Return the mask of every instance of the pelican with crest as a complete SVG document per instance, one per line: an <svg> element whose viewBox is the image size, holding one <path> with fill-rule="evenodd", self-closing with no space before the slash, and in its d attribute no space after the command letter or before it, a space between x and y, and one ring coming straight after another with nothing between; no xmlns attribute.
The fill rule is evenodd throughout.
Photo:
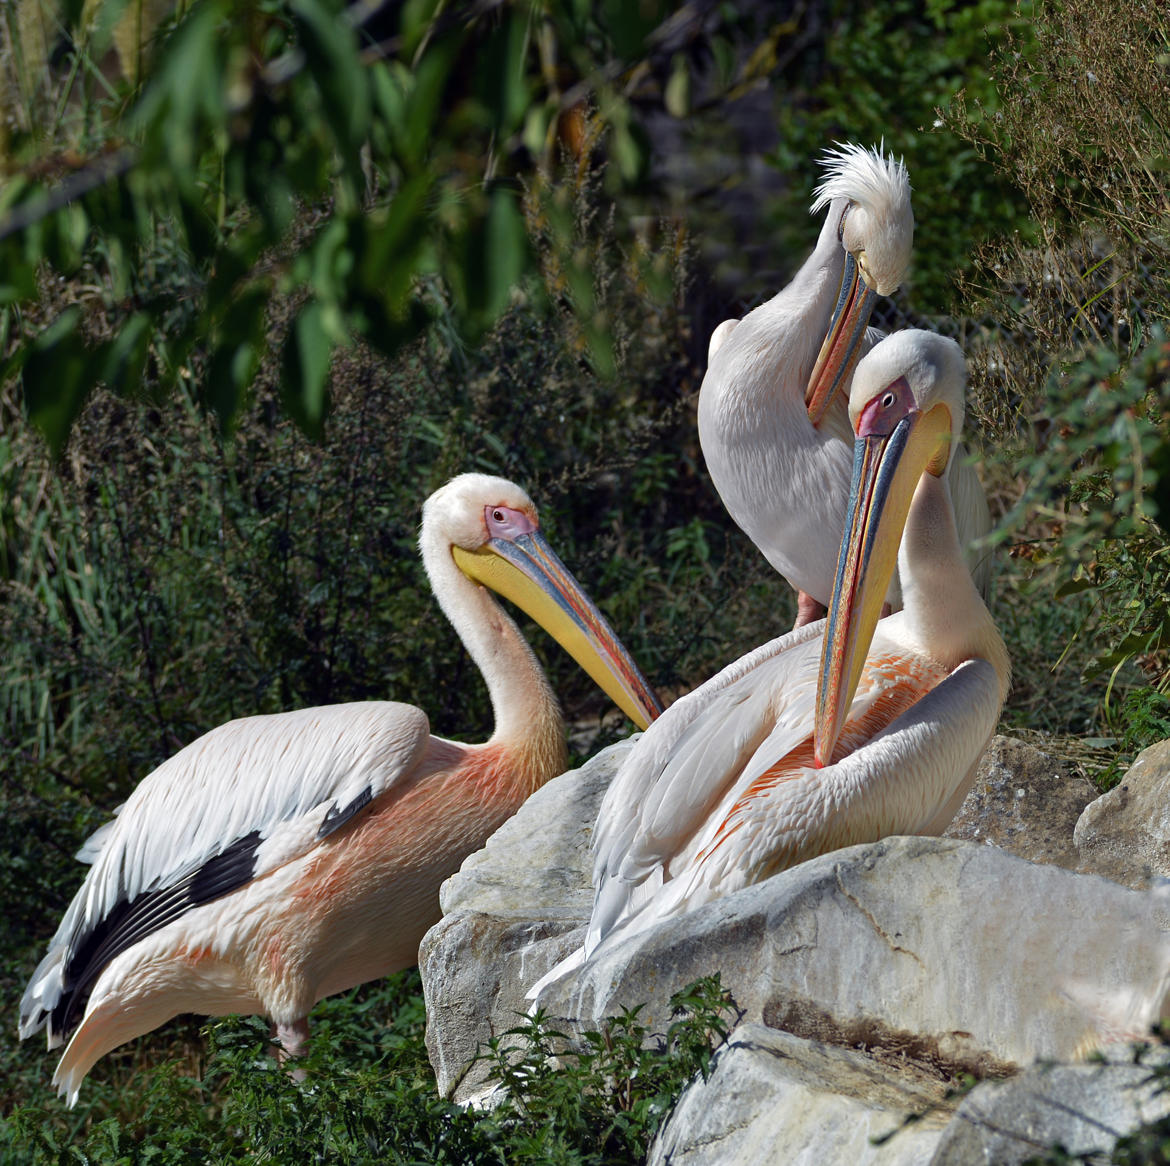
<svg viewBox="0 0 1170 1166"><path fill-rule="evenodd" d="M147 776L108 824L91 837L78 857L93 864L23 995L20 1024L22 1038L46 1026L50 1049L71 1035L53 1080L73 1105L83 1078L104 1053L180 1014L264 1013L289 1056L302 1050L309 1010L322 998L416 963L422 934L440 918L438 887L532 792L566 767L565 729L557 701L531 649L487 587L515 602L558 639L631 719L643 728L660 712L659 702L605 620L543 539L533 503L519 487L498 478L468 473L449 482L425 503L419 547L434 594L485 679L495 718L495 733L482 745L432 737L425 712L407 704L371 701L244 718L222 725L193 742Z"/></svg>
<svg viewBox="0 0 1170 1166"><path fill-rule="evenodd" d="M882 340L860 361L853 379L848 411L856 439L845 531L827 620L803 626L745 656L675 704L649 728L624 760L602 804L594 834L595 903L584 945L534 986L531 995L606 945L832 849L898 834L938 834L946 827L968 789L1006 697L1010 673L1006 648L968 571L958 540L945 472L963 421L964 359L955 342L924 331L903 331ZM896 558L900 567L905 607L878 621Z"/></svg>
<svg viewBox="0 0 1170 1166"><path fill-rule="evenodd" d="M811 211L828 211L814 250L785 289L741 319L723 321L711 335L708 369L700 390L698 420L701 446L710 476L730 516L798 592L798 627L822 615L831 591L850 480L852 437L848 414L849 384L856 362L874 341L867 328L877 297L893 294L903 282L910 261L914 228L910 185L905 165L878 150L843 144L825 155L825 171ZM986 595L990 577L986 551L977 540L991 528L986 499L973 469L960 454L949 469L961 545L968 547L980 590ZM895 608L901 605L897 577L887 598Z"/></svg>

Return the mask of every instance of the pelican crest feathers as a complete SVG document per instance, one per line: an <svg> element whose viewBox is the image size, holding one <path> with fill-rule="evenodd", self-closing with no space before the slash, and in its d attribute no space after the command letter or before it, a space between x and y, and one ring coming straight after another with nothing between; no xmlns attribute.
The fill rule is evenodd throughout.
<svg viewBox="0 0 1170 1166"><path fill-rule="evenodd" d="M821 158L824 168L822 181L815 191L815 198L810 210L814 215L827 207L834 199L845 198L866 209L871 215L895 221L911 214L911 187L904 159L884 154L884 141L875 149L852 143L835 143L835 149L827 149Z"/></svg>

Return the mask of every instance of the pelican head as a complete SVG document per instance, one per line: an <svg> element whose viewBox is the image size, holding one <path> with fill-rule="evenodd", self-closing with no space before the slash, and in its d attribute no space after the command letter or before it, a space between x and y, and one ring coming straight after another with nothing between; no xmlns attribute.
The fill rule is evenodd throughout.
<svg viewBox="0 0 1170 1166"><path fill-rule="evenodd" d="M838 300L806 391L806 402L810 419L817 424L837 392L846 383L857 359L877 295L892 295L902 283L910 262L914 227L910 185L904 161L885 155L881 147L868 150L858 145L839 144L824 155L825 172L812 207L813 214L827 207L837 218L836 230L846 257Z"/></svg>
<svg viewBox="0 0 1170 1166"><path fill-rule="evenodd" d="M817 765L828 765L856 689L897 560L898 549L916 486L924 472L940 477L947 469L962 422L966 367L961 348L952 340L923 330L908 330L886 337L857 364L849 400L849 416L856 436L849 509L825 631L818 690L814 750Z"/></svg>
<svg viewBox="0 0 1170 1166"><path fill-rule="evenodd" d="M424 502L421 541L425 557L447 551L463 575L503 596L529 615L564 648L634 723L643 729L663 711L658 698L606 620L539 532L539 519L533 502L521 488L504 479L470 472L457 476Z"/></svg>

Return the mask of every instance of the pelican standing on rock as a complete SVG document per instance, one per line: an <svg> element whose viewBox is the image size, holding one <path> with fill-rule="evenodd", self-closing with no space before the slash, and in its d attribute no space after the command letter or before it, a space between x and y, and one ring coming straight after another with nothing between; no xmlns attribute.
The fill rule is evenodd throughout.
<svg viewBox="0 0 1170 1166"><path fill-rule="evenodd" d="M871 345L867 327L877 295L891 295L903 282L911 256L914 226L909 179L904 164L878 151L845 144L825 154L825 172L811 211L829 210L814 250L785 289L740 320L726 320L713 331L698 407L699 436L708 471L731 517L798 592L797 627L822 616L831 592L850 479L852 438L848 415L848 387L857 359ZM960 454L950 471L961 545L968 546L991 528L985 497L973 469ZM986 596L990 573L985 549L975 548L977 584ZM894 609L901 605L896 579L888 597Z"/></svg>
<svg viewBox="0 0 1170 1166"><path fill-rule="evenodd" d="M488 743L469 745L432 736L423 710L397 702L362 702L245 718L222 725L187 746L144 779L111 821L90 838L79 857L93 864L23 996L19 1026L23 1038L47 1026L50 1049L76 1028L53 1077L73 1105L86 1072L108 1051L180 1014L265 1013L289 1056L302 1051L310 1008L322 998L414 964L423 933L439 919L438 888L532 792L566 767L565 730L558 704L532 650L483 584L517 603L561 642L631 719L644 728L662 708L607 623L539 533L536 509L521 488L497 478L467 473L438 490L424 505L420 543L424 565L436 597L487 682L496 728Z"/></svg>
<svg viewBox="0 0 1170 1166"><path fill-rule="evenodd" d="M594 836L595 903L584 945L534 986L531 995L590 956L601 943L612 942L830 850L895 834L940 834L956 812L997 723L1011 677L1007 652L969 573L958 542L945 472L963 421L964 360L956 343L928 332L906 330L882 340L857 366L848 409L857 439L845 532L828 620L801 627L745 656L672 706L640 739L621 766L602 803ZM897 555L905 600L903 610L878 621Z"/></svg>

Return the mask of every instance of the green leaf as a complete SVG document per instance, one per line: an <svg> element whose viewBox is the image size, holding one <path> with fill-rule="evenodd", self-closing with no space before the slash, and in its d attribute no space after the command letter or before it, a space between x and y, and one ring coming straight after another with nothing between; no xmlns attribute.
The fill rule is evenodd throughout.
<svg viewBox="0 0 1170 1166"><path fill-rule="evenodd" d="M645 0L638 3L631 3L627 0L603 0L601 7L604 21L612 36L617 53L629 60L643 55L646 38L654 29L665 14L663 4Z"/></svg>
<svg viewBox="0 0 1170 1166"><path fill-rule="evenodd" d="M401 164L409 171L418 170L435 139L443 140L442 131L436 133L436 126L441 114L441 104L448 78L463 39L462 34L449 34L443 39L429 45L414 69L413 76L403 71L399 76L403 99L403 117L395 134L395 144Z"/></svg>
<svg viewBox="0 0 1170 1166"><path fill-rule="evenodd" d="M131 125L144 131L144 145L148 153L167 158L173 167L172 181L181 188L193 183L196 152L202 138L197 125L201 114L213 124L222 124L224 120L223 54L217 51L217 42L222 39L220 22L228 7L221 0L204 0L193 5L189 13L166 42L161 58L138 105L131 116Z"/></svg>
<svg viewBox="0 0 1170 1166"><path fill-rule="evenodd" d="M470 317L469 322L474 329L487 328L507 307L512 290L527 266L528 244L523 220L515 192L498 186L492 193L487 216L469 230L457 252L462 270L464 307Z"/></svg>
<svg viewBox="0 0 1170 1166"><path fill-rule="evenodd" d="M316 0L295 0L291 6L295 17L308 71L317 83L322 94L321 109L335 136L346 168L355 182L362 181L359 152L370 131L371 94L369 78L360 58L355 34L336 12Z"/></svg>
<svg viewBox="0 0 1170 1166"><path fill-rule="evenodd" d="M430 176L424 172L408 181L396 194L389 205L363 217L352 224L351 253L358 257L357 284L361 295L381 301L387 315L394 318L405 314L412 296L420 259L427 237L427 215L431 184Z"/></svg>
<svg viewBox="0 0 1170 1166"><path fill-rule="evenodd" d="M0 242L0 305L12 304L33 298L36 294L36 258L26 258L25 248L20 245L20 240L15 238Z"/></svg>
<svg viewBox="0 0 1170 1166"><path fill-rule="evenodd" d="M131 397L139 391L148 354L153 327L150 317L144 313L135 313L126 322L116 337L105 347L104 358L99 377L113 391L122 396Z"/></svg>
<svg viewBox="0 0 1170 1166"><path fill-rule="evenodd" d="M266 321L270 290L266 284L256 284L248 288L231 303L216 331L215 342L203 381L202 395L214 410L224 431L230 432L266 347Z"/></svg>
<svg viewBox="0 0 1170 1166"><path fill-rule="evenodd" d="M1096 588L1097 584L1085 577L1079 577L1064 581L1056 590L1055 595L1058 599Z"/></svg>
<svg viewBox="0 0 1170 1166"><path fill-rule="evenodd" d="M664 90L664 103L668 112L673 116L680 119L686 117L690 110L690 100L691 86L689 65L684 54L678 53L673 59L671 73Z"/></svg>
<svg viewBox="0 0 1170 1166"><path fill-rule="evenodd" d="M476 51L476 73L478 94L491 118L493 131L501 138L509 137L519 129L530 104L531 95L525 69L528 43L528 14L513 12L488 37L486 43Z"/></svg>
<svg viewBox="0 0 1170 1166"><path fill-rule="evenodd" d="M281 396L286 409L306 434L314 438L320 438L329 403L328 384L332 356L333 342L321 305L311 300L298 314L291 327L284 348L282 365Z"/></svg>
<svg viewBox="0 0 1170 1166"><path fill-rule="evenodd" d="M66 444L70 430L95 383L98 370L93 356L80 333L81 311L73 306L64 312L34 339L24 363L22 373L25 405L29 418L43 433L54 456L59 456Z"/></svg>

